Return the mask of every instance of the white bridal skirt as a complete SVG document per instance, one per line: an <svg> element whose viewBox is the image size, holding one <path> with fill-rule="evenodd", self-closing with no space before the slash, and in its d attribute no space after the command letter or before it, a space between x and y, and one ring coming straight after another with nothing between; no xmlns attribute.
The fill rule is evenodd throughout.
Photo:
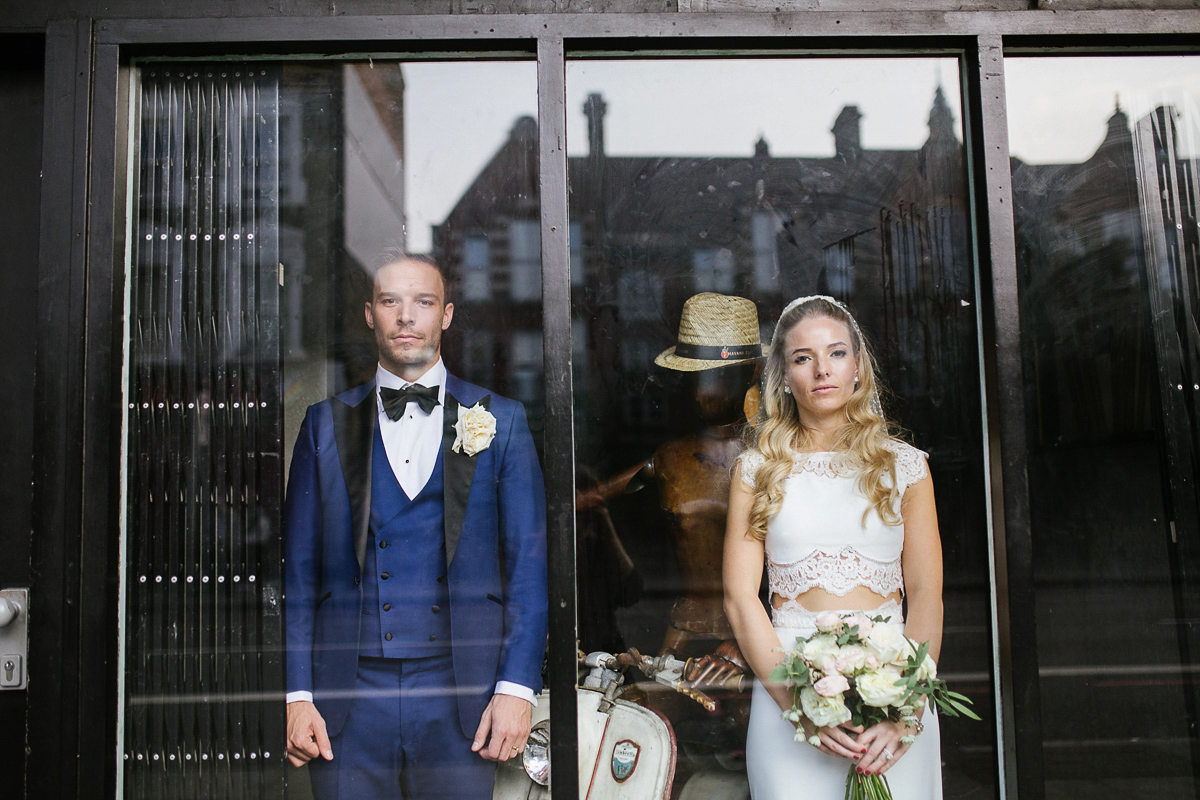
<svg viewBox="0 0 1200 800"><path fill-rule="evenodd" d="M805 741L794 741L795 727L781 718L779 706L756 679L754 686L747 740L747 774L753 800L840 800L844 797L847 774L855 761L822 753ZM942 800L942 786L939 725L936 715L930 707L921 718L926 727L901 760L885 773L894 800ZM815 614L793 605L774 612L775 629L783 646L788 649L794 646L796 637L808 638L815 631ZM889 616L894 623L902 620L902 611L898 604L890 602L865 614ZM852 609L838 614L856 613Z"/></svg>

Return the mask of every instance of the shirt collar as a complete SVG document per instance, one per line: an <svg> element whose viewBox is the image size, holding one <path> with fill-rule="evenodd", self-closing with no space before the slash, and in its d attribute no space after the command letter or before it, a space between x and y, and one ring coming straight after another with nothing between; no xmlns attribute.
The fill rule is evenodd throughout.
<svg viewBox="0 0 1200 800"><path fill-rule="evenodd" d="M384 368L382 364L377 364L376 379L377 388L390 388L394 389L405 388L415 383L428 387L434 385L438 386L438 403L444 406L445 401L447 373L443 360L439 357L435 363L415 381L407 381ZM382 401L377 390L376 397L379 412L383 413Z"/></svg>

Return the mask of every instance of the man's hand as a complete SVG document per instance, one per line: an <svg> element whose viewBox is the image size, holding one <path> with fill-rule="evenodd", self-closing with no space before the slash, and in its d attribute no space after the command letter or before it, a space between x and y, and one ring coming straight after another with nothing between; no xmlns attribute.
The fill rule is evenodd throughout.
<svg viewBox="0 0 1200 800"><path fill-rule="evenodd" d="M333 754L327 733L325 721L312 702L306 701L298 701L287 704L287 736L286 747L290 763L298 767L319 756L332 761Z"/></svg>
<svg viewBox="0 0 1200 800"><path fill-rule="evenodd" d="M485 760L504 761L517 756L522 752L531 728L532 705L523 698L498 693L494 694L483 714L472 745L472 752L478 752Z"/></svg>

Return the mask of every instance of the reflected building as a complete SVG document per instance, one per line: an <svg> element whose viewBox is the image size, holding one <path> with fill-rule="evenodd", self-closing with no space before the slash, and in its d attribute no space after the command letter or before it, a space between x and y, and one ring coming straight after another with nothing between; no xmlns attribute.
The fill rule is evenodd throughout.
<svg viewBox="0 0 1200 800"><path fill-rule="evenodd" d="M834 154L828 157L779 157L761 137L745 157L610 156L605 149L604 120L608 105L600 94L589 95L582 109L588 120L588 154L569 158L571 269L575 349L577 444L602 474L649 452L674 431L691 428L686 409L673 403L671 378L653 367L653 357L671 343L684 300L701 291L749 296L758 304L765 342L784 303L802 294L828 293L854 306L877 345L886 379L898 398L917 398L898 411L907 426L923 430L925 447L960 449L953 440L975 435L976 392L958 391L976 382L973 293L965 265L970 259L962 146L952 110L938 86L929 114L929 139L916 150L868 149L861 144L861 111L847 104L833 123ZM434 234L434 256L447 265L474 330L447 347L467 378L524 399L521 386L540 382L540 259L537 220L536 121L523 117Z"/></svg>
<svg viewBox="0 0 1200 800"><path fill-rule="evenodd" d="M286 372L285 464L290 462L291 449L307 406L374 377L376 345L363 320L363 302L370 296L372 261L388 247L403 246L405 210L404 177L404 79L399 64L346 64L333 71L322 65L293 64L282 68L279 108L279 250L281 293L281 348Z"/></svg>
<svg viewBox="0 0 1200 800"><path fill-rule="evenodd" d="M1032 165L1013 158L1012 167L1023 355L1033 551L1048 784L1133 773L1174 775L1176 761L1187 765L1195 709L1190 680L1128 680L1138 690L1115 700L1091 674L1072 671L1116 662L1172 674L1193 670L1199 651L1191 622L1200 606L1195 586L1195 465L1188 449L1195 400L1184 393L1193 341L1196 261L1195 160L1177 153L1176 110L1161 106L1132 125L1118 101L1097 150L1078 163ZM1105 704L1106 740L1120 743L1119 757L1068 757L1060 744L1078 737L1078 709L1093 709ZM1158 709L1151 719L1138 721L1140 708Z"/></svg>
<svg viewBox="0 0 1200 800"><path fill-rule="evenodd" d="M1036 417L1030 420L1032 439L1040 447L1116 434L1153 430L1153 344L1145 327L1147 308L1143 281L1145 258L1131 123L1118 103L1107 122L1106 135L1092 156L1078 163L1031 165L1013 157L1012 165L1015 217L1027 367L1027 389ZM1103 352L1108 366L1102 371L1080 368Z"/></svg>
<svg viewBox="0 0 1200 800"><path fill-rule="evenodd" d="M540 443L543 426L540 220L538 185L537 124L530 116L517 119L506 141L488 162L442 223L433 228L433 256L447 271L456 312L464 322L450 328L443 339L443 350L457 375L525 403L534 440Z"/></svg>
<svg viewBox="0 0 1200 800"><path fill-rule="evenodd" d="M1057 542L1039 538L1039 571L1044 579L1093 579L1111 575L1158 579L1159 560L1141 544L1142 519L1158 515L1137 502L1115 509L1104 497L1115 488L1100 475L1124 475L1130 463L1141 464L1140 475L1156 474L1155 416L1158 403L1155 347L1152 334L1135 149L1130 121L1118 104L1109 118L1104 139L1091 156L1077 163L1031 165L1014 158L1012 169L1031 465L1030 477L1048 490L1035 493L1035 517L1056 533ZM1065 509L1057 501L1063 495L1086 498ZM1158 494L1148 486L1138 495L1149 501Z"/></svg>

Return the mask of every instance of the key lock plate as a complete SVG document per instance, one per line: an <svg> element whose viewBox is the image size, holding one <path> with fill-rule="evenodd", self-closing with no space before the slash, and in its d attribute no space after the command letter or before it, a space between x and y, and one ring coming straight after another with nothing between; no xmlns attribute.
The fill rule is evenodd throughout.
<svg viewBox="0 0 1200 800"><path fill-rule="evenodd" d="M28 639L28 589L5 589L0 591L0 691L25 689Z"/></svg>

